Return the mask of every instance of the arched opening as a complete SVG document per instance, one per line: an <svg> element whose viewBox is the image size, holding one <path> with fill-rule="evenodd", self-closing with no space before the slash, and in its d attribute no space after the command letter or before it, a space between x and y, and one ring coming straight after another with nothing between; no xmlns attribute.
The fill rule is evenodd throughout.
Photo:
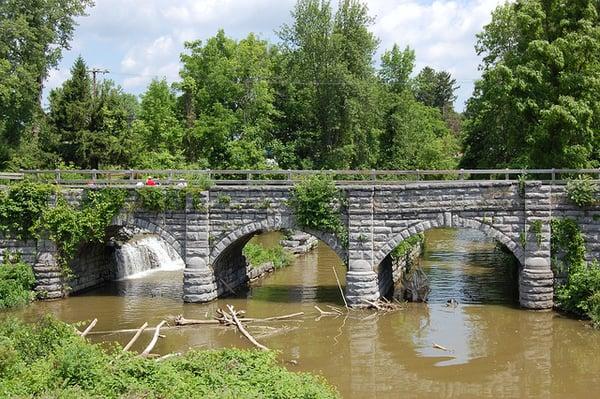
<svg viewBox="0 0 600 399"><path fill-rule="evenodd" d="M69 282L71 294L83 293L114 282L114 291L127 294L123 288L130 285L127 281L142 279L152 274L161 273L169 274L160 278L177 281L179 296L181 295L181 287L182 272L185 266L179 245L173 245L173 237L159 228L148 226L143 228L138 225L126 224L115 224L107 228L104 242L94 242L83 244L79 249L77 254L70 263L72 277Z"/></svg>
<svg viewBox="0 0 600 399"><path fill-rule="evenodd" d="M384 256L378 267L380 291L382 295L392 295L403 300L450 304L462 303L473 304L493 303L516 304L519 298L518 280L523 252L504 234L486 225L475 229L473 223L464 223L454 227L441 226L425 229L413 229L411 234L402 233L398 236L402 239L393 238L388 246L396 245ZM422 242L414 239L420 236L424 238Z"/></svg>
<svg viewBox="0 0 600 399"><path fill-rule="evenodd" d="M217 296L222 297L226 296L249 297L258 301L279 302L326 302L343 304L340 288L344 289L346 266L336 251L327 243L314 235L297 230L272 228L267 228L246 233L220 251L211 263L214 279L217 289ZM340 287L337 283L333 269L334 267L340 281ZM215 247L218 252L219 242Z"/></svg>

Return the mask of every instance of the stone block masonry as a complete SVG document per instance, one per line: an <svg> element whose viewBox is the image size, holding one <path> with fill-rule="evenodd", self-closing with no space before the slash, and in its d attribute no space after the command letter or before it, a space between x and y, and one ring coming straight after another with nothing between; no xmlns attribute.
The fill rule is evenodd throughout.
<svg viewBox="0 0 600 399"><path fill-rule="evenodd" d="M385 260L393 249L410 236L438 227L477 229L506 246L520 262L519 282L520 302L523 307L531 309L550 309L553 305L553 275L550 265L550 221L560 216L575 219L580 225L586 241L588 260L598 259L600 255L600 207L578 208L567 199L564 186L528 181L522 191L517 181L484 181L411 182L406 184L341 186L349 204L341 216L350 236L347 244L331 233L301 229L288 205L291 188L283 186L215 186L202 193L200 201L204 205L197 210L189 197L184 211L163 213L139 212L119 215L114 222L115 226L132 226L158 235L176 250L187 264L184 273L184 300L188 302L206 302L228 292L227 286L248 279L246 262L242 254L243 246L257 233L279 230L301 230L316 237L332 248L347 266L346 295L348 302L355 307L365 306L365 300L377 299L394 282L393 274L383 268ZM18 245L34 266L41 290L47 291L50 297L61 294L54 290L62 284L55 268L53 246L43 242L35 243L35 256L32 243L15 244L3 239L0 243L0 252ZM91 266L80 271L79 285L84 286L105 276Z"/></svg>

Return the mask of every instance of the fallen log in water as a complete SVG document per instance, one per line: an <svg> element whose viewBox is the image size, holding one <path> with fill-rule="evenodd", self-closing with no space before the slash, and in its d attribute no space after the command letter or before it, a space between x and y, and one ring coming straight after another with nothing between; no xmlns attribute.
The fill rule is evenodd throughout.
<svg viewBox="0 0 600 399"><path fill-rule="evenodd" d="M127 352L133 345L137 340L145 329L147 328L148 324L146 321L137 331L135 335L134 336L123 349L123 352Z"/></svg>
<svg viewBox="0 0 600 399"><path fill-rule="evenodd" d="M159 338L160 333L160 329L166 322L167 321L163 320L156 326L154 335L151 341L146 348L140 355L142 357L148 357L148 356L156 344Z"/></svg>
<svg viewBox="0 0 600 399"><path fill-rule="evenodd" d="M265 346L259 343L244 327L242 323L237 316L236 312L232 305L226 305L229 310L231 318L238 329L251 343L260 349L264 351L268 351L270 349ZM225 314L225 312L222 313Z"/></svg>

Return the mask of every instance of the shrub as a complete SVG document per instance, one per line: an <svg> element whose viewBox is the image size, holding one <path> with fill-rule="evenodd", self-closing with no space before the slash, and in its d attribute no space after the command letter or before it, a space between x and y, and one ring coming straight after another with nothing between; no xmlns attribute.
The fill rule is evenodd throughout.
<svg viewBox="0 0 600 399"><path fill-rule="evenodd" d="M269 262L272 262L275 268L281 268L289 266L293 260L293 255L288 251L284 249L281 245L277 245L271 248L266 248L259 244L247 243L243 250L243 253L248 263L252 266L257 267Z"/></svg>
<svg viewBox="0 0 600 399"><path fill-rule="evenodd" d="M348 229L343 225L341 217L342 208L346 205L345 199L340 191L336 186L332 178L324 175L310 176L294 186L289 203L294 212L296 218L296 222L302 227L336 234L343 244L347 246L348 242Z"/></svg>
<svg viewBox="0 0 600 399"><path fill-rule="evenodd" d="M562 309L570 312L582 317L589 317L593 319L600 320L600 313L596 313L600 310L600 267L597 262L587 264L580 262L569 266L569 270L567 283L561 286L557 290L557 298L559 305Z"/></svg>
<svg viewBox="0 0 600 399"><path fill-rule="evenodd" d="M577 179L569 181L566 186L568 198L580 207L584 207L593 205L597 202L597 198L598 187L591 177L586 175L580 175Z"/></svg>
<svg viewBox="0 0 600 399"><path fill-rule="evenodd" d="M35 235L33 230L35 223L39 218L47 207L50 196L55 190L51 185L39 184L28 182L22 182L10 186L6 192L0 191L0 234L11 235L19 239L26 239Z"/></svg>
<svg viewBox="0 0 600 399"><path fill-rule="evenodd" d="M99 345L91 344L75 334L71 326L47 316L35 324L26 324L14 318L9 318L0 323L0 397L117 398L127 397L162 398L187 398L192 397L225 398L339 398L336 391L321 378L307 373L293 373L277 364L277 353L232 349L204 351L191 351L180 357L175 357L161 362L137 357L130 353L123 354L117 346L113 353L106 351Z"/></svg>
<svg viewBox="0 0 600 399"><path fill-rule="evenodd" d="M10 260L5 260L0 266L0 309L10 308L25 305L32 301L34 294L32 290L35 283L35 277L30 266L18 260L14 261Z"/></svg>

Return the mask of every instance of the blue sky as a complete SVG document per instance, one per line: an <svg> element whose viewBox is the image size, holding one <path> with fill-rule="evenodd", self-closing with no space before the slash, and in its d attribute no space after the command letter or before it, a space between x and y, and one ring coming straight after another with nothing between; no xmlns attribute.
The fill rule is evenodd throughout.
<svg viewBox="0 0 600 399"><path fill-rule="evenodd" d="M128 92L140 95L153 77L165 77L170 81L178 80L179 56L183 49L183 41L209 38L222 27L229 36L241 38L251 31L270 41L276 41L275 31L284 23L289 22L294 0L96 0L96 5L88 10L88 16L79 18L71 50L67 51L58 69L52 71L46 83L47 90L59 85L67 78L74 59L81 54L90 67L100 67L111 71L106 76L121 85ZM464 102L471 94L474 80L480 76L477 68L479 60L474 51L475 35L490 19L491 12L502 0L419 1L415 0L367 0L370 14L376 18L372 29L381 41L378 55L396 43L402 47L408 45L416 50L417 71L427 65L451 72L461 87L458 91L457 109L462 110Z"/></svg>

